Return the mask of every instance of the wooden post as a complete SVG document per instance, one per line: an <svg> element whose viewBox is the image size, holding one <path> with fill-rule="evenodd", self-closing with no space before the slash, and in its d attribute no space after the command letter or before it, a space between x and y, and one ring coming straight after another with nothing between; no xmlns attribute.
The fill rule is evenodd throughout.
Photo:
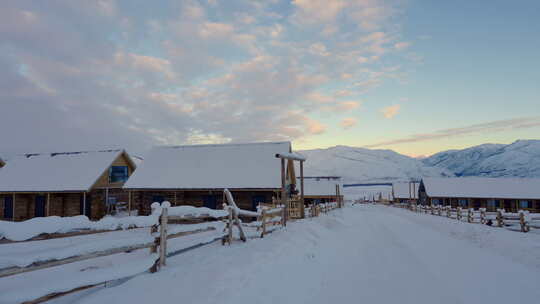
<svg viewBox="0 0 540 304"><path fill-rule="evenodd" d="M285 164L285 159L281 158L281 195L282 205L284 206L285 210L285 216L284 220L286 224L287 218L288 208L287 203L286 188L285 190L286 185L286 181Z"/></svg>
<svg viewBox="0 0 540 304"><path fill-rule="evenodd" d="M261 213L262 213L262 217L261 221L262 231L261 237L265 237L264 236L266 233L266 209L263 209Z"/></svg>
<svg viewBox="0 0 540 304"><path fill-rule="evenodd" d="M160 267L164 266L166 265L167 245L167 236L168 214L168 208L163 208L162 211L160 224L160 252L159 250L160 258L159 256L160 263Z"/></svg>
<svg viewBox="0 0 540 304"><path fill-rule="evenodd" d="M301 193L301 218L305 218L305 209L304 190L304 174L303 161L300 161L300 179L301 185L300 183Z"/></svg>
<svg viewBox="0 0 540 304"><path fill-rule="evenodd" d="M107 207L108 211L107 209L107 214L112 214L112 207L113 206L109 205L109 188L106 188L105 191L105 203Z"/></svg>
<svg viewBox="0 0 540 304"><path fill-rule="evenodd" d="M46 216L50 216L50 193L47 193L46 211Z"/></svg>
<svg viewBox="0 0 540 304"><path fill-rule="evenodd" d="M519 219L522 233L523 232L529 232L530 230L530 228L528 223L526 220L525 216L525 212L527 212L528 211L520 210L519 213Z"/></svg>
<svg viewBox="0 0 540 304"><path fill-rule="evenodd" d="M16 196L14 192L12 195L12 221L15 221L15 211L16 207L15 209L16 203Z"/></svg>
<svg viewBox="0 0 540 304"><path fill-rule="evenodd" d="M231 207L229 205L228 212L229 210L229 215L228 232L228 237L229 245L231 245L233 238L233 212Z"/></svg>
<svg viewBox="0 0 540 304"><path fill-rule="evenodd" d="M86 192L83 192L83 206L82 215L87 215L85 214L86 212Z"/></svg>
<svg viewBox="0 0 540 304"><path fill-rule="evenodd" d="M131 216L131 212L132 198L132 192L130 189L128 192L128 212L129 216Z"/></svg>
<svg viewBox="0 0 540 304"><path fill-rule="evenodd" d="M174 191L174 206L177 206L177 193L178 192Z"/></svg>

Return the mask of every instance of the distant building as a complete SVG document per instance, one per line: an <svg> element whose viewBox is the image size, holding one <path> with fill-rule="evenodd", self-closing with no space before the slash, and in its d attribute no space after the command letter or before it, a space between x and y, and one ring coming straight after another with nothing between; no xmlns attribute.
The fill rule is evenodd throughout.
<svg viewBox="0 0 540 304"><path fill-rule="evenodd" d="M518 210L528 210L536 212L540 212L540 179L512 178L491 178L466 177L462 178L423 178L419 186L419 203L426 205L449 205L454 207L473 208L486 208L490 211L495 211L496 209L503 208L508 211L515 212Z"/></svg>
<svg viewBox="0 0 540 304"><path fill-rule="evenodd" d="M254 210L259 203L270 203L277 198L281 190L282 183L281 176L281 160L277 158L275 154L292 153L291 142L263 142L265 143L199 145L155 147L144 157L144 161L123 187L132 193L132 208L136 208L143 214L150 212L150 205L154 202L168 201L175 205L188 205L220 209L223 203L223 191L226 187L231 191L238 206L243 209ZM291 161L286 161L286 185L289 192L295 192L296 186L295 168Z"/></svg>
<svg viewBox="0 0 540 304"><path fill-rule="evenodd" d="M128 194L120 188L133 172L136 167L128 154L122 150L109 150L105 151L93 151L29 154L13 157L0 171L0 218L7 220L23 220L35 217L50 216L73 216L83 214L93 219L100 218L106 214L107 205L122 201L127 202Z"/></svg>
<svg viewBox="0 0 540 304"><path fill-rule="evenodd" d="M321 179L309 178L304 181L304 200L306 204L315 204L331 202L336 202L339 200L343 200L342 188L340 184L335 181L339 179Z"/></svg>
<svg viewBox="0 0 540 304"><path fill-rule="evenodd" d="M397 182L392 184L392 194L394 203L416 203L418 198L418 194L419 184L418 182Z"/></svg>
<svg viewBox="0 0 540 304"><path fill-rule="evenodd" d="M304 179L324 180L332 180L337 181L341 179L341 177L339 176L305 176Z"/></svg>

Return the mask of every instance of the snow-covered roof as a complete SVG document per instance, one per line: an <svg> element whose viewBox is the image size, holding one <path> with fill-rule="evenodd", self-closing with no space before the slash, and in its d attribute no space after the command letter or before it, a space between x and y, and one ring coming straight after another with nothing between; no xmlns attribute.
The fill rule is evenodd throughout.
<svg viewBox="0 0 540 304"><path fill-rule="evenodd" d="M275 189L281 187L280 159L276 158L277 153L291 153L291 142L267 142L265 143L204 145L174 146L157 147L152 149L149 154L144 157L144 161L125 184L123 188L138 189L205 189L228 188L270 188Z"/></svg>
<svg viewBox="0 0 540 304"><path fill-rule="evenodd" d="M304 196L336 196L336 185L338 185L337 181L329 180L304 179ZM298 180L297 185L297 189L300 190L300 185Z"/></svg>
<svg viewBox="0 0 540 304"><path fill-rule="evenodd" d="M397 182L392 184L393 190L393 196L394 198L403 199L417 199L418 197L417 192L418 194L419 183L399 182Z"/></svg>
<svg viewBox="0 0 540 304"><path fill-rule="evenodd" d="M72 152L37 154L28 154L12 158L0 172L0 192L43 192L66 191L89 191L98 179L120 154L125 152L122 150L108 150L106 151L94 151Z"/></svg>
<svg viewBox="0 0 540 304"><path fill-rule="evenodd" d="M490 178L468 177L460 178L424 178L422 179L427 195L431 197L450 197L473 198L489 198L512 199L540 199L540 179L510 178Z"/></svg>

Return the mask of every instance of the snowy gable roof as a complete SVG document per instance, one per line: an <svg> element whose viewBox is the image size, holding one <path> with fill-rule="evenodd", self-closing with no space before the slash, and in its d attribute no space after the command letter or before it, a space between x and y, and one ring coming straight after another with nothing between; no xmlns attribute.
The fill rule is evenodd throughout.
<svg viewBox="0 0 540 304"><path fill-rule="evenodd" d="M392 184L393 190L393 196L394 198L403 199L417 199L418 197L417 192L418 194L419 183L399 182L397 182Z"/></svg>
<svg viewBox="0 0 540 304"><path fill-rule="evenodd" d="M473 198L488 198L511 199L540 199L540 179L510 178L489 178L467 177L461 178L424 178L422 179L427 195L431 197L450 197Z"/></svg>
<svg viewBox="0 0 540 304"><path fill-rule="evenodd" d="M281 187L280 159L276 158L276 154L291 152L291 142L269 142L266 143L203 145L157 147L151 150L149 154L145 156L144 161L125 184L123 188L138 189L205 189L228 188L270 188L275 189Z"/></svg>
<svg viewBox="0 0 540 304"><path fill-rule="evenodd" d="M0 192L43 192L66 191L89 191L98 179L113 162L116 158L124 152L123 150L108 150L106 151L95 151L73 152L38 154L28 154L12 158L7 165L0 170Z"/></svg>
<svg viewBox="0 0 540 304"><path fill-rule="evenodd" d="M328 180L304 179L304 196L336 196L336 186L338 183L334 180ZM299 181L297 184L297 188L299 191Z"/></svg>

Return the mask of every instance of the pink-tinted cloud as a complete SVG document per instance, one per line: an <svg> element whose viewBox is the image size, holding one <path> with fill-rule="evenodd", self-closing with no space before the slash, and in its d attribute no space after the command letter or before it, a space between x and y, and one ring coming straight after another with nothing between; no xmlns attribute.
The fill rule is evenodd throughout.
<svg viewBox="0 0 540 304"><path fill-rule="evenodd" d="M439 130L430 133L416 134L406 137L367 145L364 147L369 148L417 142L430 141L470 134L475 134L499 132L516 129L540 127L540 116L534 116L532 117L523 117L511 119L492 121L490 122L455 128Z"/></svg>
<svg viewBox="0 0 540 304"><path fill-rule="evenodd" d="M381 112L386 119L392 119L399 113L401 106L398 104L395 105L389 106L382 109L381 108Z"/></svg>
<svg viewBox="0 0 540 304"><path fill-rule="evenodd" d="M350 117L346 118L345 118L340 122L340 126L344 129L349 129L357 125L358 121L358 119Z"/></svg>

